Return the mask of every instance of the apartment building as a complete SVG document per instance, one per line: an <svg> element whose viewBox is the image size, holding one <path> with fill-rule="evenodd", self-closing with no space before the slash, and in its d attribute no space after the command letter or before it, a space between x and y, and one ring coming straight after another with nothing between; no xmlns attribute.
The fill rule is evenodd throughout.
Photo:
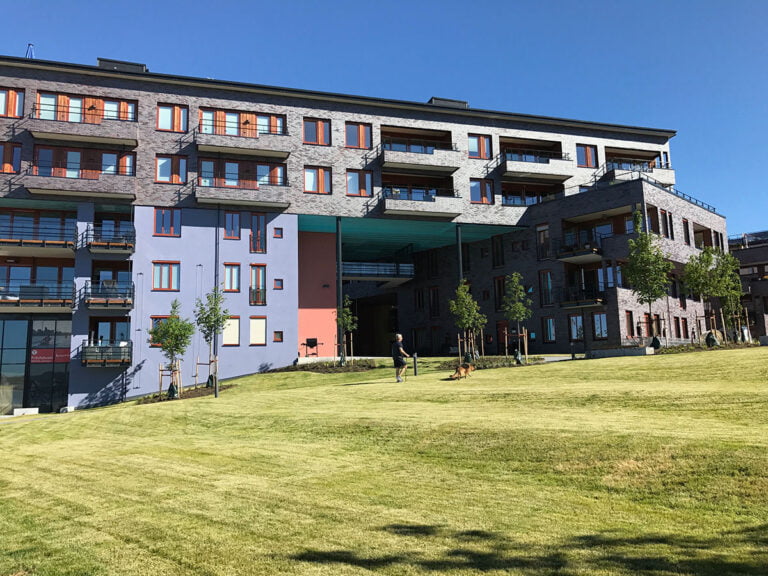
<svg viewBox="0 0 768 576"><path fill-rule="evenodd" d="M740 276L742 284L742 305L746 311L752 338L765 340L768 330L768 231L763 231L735 236L729 238L729 250L740 262Z"/></svg>
<svg viewBox="0 0 768 576"><path fill-rule="evenodd" d="M501 353L505 322L499 310L506 274L519 270L535 305L529 325L532 352L560 352L637 343L655 326L667 341L684 340L702 329L703 305L684 294L675 278L668 298L655 304L651 314L634 300L621 275L635 210L641 211L679 271L689 256L707 245L725 248L725 220L714 208L676 190L669 145L675 131L472 109L466 102L437 98L421 103L327 93L152 73L144 65L100 59L97 66L1 57L0 72L0 414L27 407L48 411L104 404L157 390L162 354L148 339L148 330L166 317L173 299L181 300L183 315L192 317L195 300L220 284L231 318L216 344L223 379L291 364L299 357L337 355L336 309L344 292L353 296L359 321L355 353L387 355L392 331L402 331L413 348L424 354L448 352L456 335L446 305L460 279L466 279L489 319L485 351ZM185 385L192 380L197 360L207 358L207 346L198 335L183 361Z"/></svg>

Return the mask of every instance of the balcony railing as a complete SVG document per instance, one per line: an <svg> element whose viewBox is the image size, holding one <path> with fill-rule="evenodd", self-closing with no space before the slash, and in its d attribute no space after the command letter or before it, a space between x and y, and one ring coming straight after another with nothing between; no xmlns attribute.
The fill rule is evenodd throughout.
<svg viewBox="0 0 768 576"><path fill-rule="evenodd" d="M343 262L342 267L342 273L344 276L367 277L392 277L413 278L415 271L414 264L410 263L376 263L354 262Z"/></svg>
<svg viewBox="0 0 768 576"><path fill-rule="evenodd" d="M114 281L103 281L96 283L92 283L88 280L78 293L77 300L83 302L90 308L108 308L127 309L133 307L135 287L133 281L126 281L122 282Z"/></svg>
<svg viewBox="0 0 768 576"><path fill-rule="evenodd" d="M228 188L239 189L258 190L260 186L289 186L287 176L269 177L253 179L209 177L205 176L198 179L198 186L203 187Z"/></svg>
<svg viewBox="0 0 768 576"><path fill-rule="evenodd" d="M548 163L552 160L570 160L570 156L566 153L550 151L519 149L508 149L504 151L503 160L510 162Z"/></svg>
<svg viewBox="0 0 768 576"><path fill-rule="evenodd" d="M607 170L625 170L643 172L651 172L655 169L671 169L671 163L662 163L656 160L647 160L628 158L610 158L606 160Z"/></svg>
<svg viewBox="0 0 768 576"><path fill-rule="evenodd" d="M80 355L82 365L92 367L109 367L130 365L132 361L132 341L104 340L96 342L84 340L81 346Z"/></svg>
<svg viewBox="0 0 768 576"><path fill-rule="evenodd" d="M75 248L76 232L74 221L63 225L50 225L23 223L0 224L0 245L33 246L62 248L60 247Z"/></svg>
<svg viewBox="0 0 768 576"><path fill-rule="evenodd" d="M72 305L74 293L73 282L63 283L48 282L34 283L27 281L11 281L0 284L0 306L64 307Z"/></svg>
<svg viewBox="0 0 768 576"><path fill-rule="evenodd" d="M404 152L422 154L431 154L438 150L456 151L458 147L453 143L435 140L411 138L389 137L382 137L382 148L386 151Z"/></svg>
<svg viewBox="0 0 768 576"><path fill-rule="evenodd" d="M42 120L77 123L99 124L104 121L136 122L136 108L121 111L102 107L92 106L87 107L81 106L68 106L66 110L66 114L63 114L63 109L55 104L35 104L32 111L31 118Z"/></svg>
<svg viewBox="0 0 768 576"><path fill-rule="evenodd" d="M436 197L457 197L457 193L456 189L403 186L387 186L382 189L382 196L387 199L419 201L426 202L434 202Z"/></svg>
<svg viewBox="0 0 768 576"><path fill-rule="evenodd" d="M561 303L564 305L571 305L575 306L582 305L591 305L604 303L605 297L605 291L595 286L588 286L584 287L564 287L562 291L562 296Z"/></svg>
<svg viewBox="0 0 768 576"><path fill-rule="evenodd" d="M44 177L79 179L98 180L102 175L119 176L135 176L135 164L123 165L117 165L106 169L101 163L97 164L90 164L61 162L59 163L43 163L31 166L28 171L29 175Z"/></svg>
<svg viewBox="0 0 768 576"><path fill-rule="evenodd" d="M566 233L563 238L555 243L558 254L565 253L573 253L595 251L599 251L602 247L603 243L605 239L613 237L613 233L594 234L586 233Z"/></svg>
<svg viewBox="0 0 768 576"><path fill-rule="evenodd" d="M86 246L92 251L108 251L112 252L129 251L133 251L135 246L136 234L133 224L125 223L121 223L118 227L103 224L89 225L86 231L81 235L80 246Z"/></svg>
<svg viewBox="0 0 768 576"><path fill-rule="evenodd" d="M266 296L267 292L266 289L260 288L249 288L249 304L252 306L261 306L266 305Z"/></svg>
<svg viewBox="0 0 768 576"><path fill-rule="evenodd" d="M251 123L247 120L243 122L237 121L216 121L202 120L197 129L199 134L215 135L252 138L256 138L262 135L272 135L287 136L288 132L286 126L275 126L265 125L258 123Z"/></svg>

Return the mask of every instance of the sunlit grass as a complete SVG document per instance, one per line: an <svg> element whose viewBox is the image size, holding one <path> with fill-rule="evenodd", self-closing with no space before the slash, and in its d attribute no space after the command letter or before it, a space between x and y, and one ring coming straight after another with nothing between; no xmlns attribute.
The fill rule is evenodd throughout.
<svg viewBox="0 0 768 576"><path fill-rule="evenodd" d="M651 357L582 361L477 372L458 383L424 363L419 376L396 385L391 368L349 374L275 373L246 378L222 396L138 406L130 405L0 423L0 575L167 574L508 574L543 575L674 574L768 574L768 348Z"/></svg>

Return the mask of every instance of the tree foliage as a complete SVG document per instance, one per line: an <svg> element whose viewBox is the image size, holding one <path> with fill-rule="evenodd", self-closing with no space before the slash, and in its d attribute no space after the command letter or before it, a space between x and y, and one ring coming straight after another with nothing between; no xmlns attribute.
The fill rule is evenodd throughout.
<svg viewBox="0 0 768 576"><path fill-rule="evenodd" d="M642 304L648 304L650 313L652 303L666 295L668 286L670 282L669 276L674 266L667 258L657 243L656 235L642 228L642 216L640 212L636 211L633 218L635 228L638 232L637 237L628 241L629 247L629 256L627 265L623 269L626 277L637 300Z"/></svg>
<svg viewBox="0 0 768 576"><path fill-rule="evenodd" d="M195 309L195 322L203 337L210 347L215 335L223 332L230 315L229 311L224 308L224 295L219 286L214 286L212 290L205 296L205 302L199 298L196 300Z"/></svg>
<svg viewBox="0 0 768 576"><path fill-rule="evenodd" d="M352 301L348 294L344 296L343 305L341 309L341 313L337 318L337 323L345 333L355 331L358 326L358 318L352 313Z"/></svg>
<svg viewBox="0 0 768 576"><path fill-rule="evenodd" d="M168 318L158 323L148 331L150 336L149 342L152 344L159 344L163 353L171 364L175 364L177 358L184 355L191 342L191 339L195 331L195 326L191 321L180 317L180 309L181 305L178 299L174 299L171 305L170 313Z"/></svg>
<svg viewBox="0 0 768 576"><path fill-rule="evenodd" d="M480 330L487 324L487 317L480 313L480 306L474 299L469 290L469 283L463 282L456 288L455 298L449 301L449 311L454 317L457 328L461 331L471 331Z"/></svg>
<svg viewBox="0 0 768 576"><path fill-rule="evenodd" d="M518 272L514 272L505 278L505 293L502 304L502 311L506 319L517 324L517 332L519 333L520 322L523 322L531 317L532 313L531 307L532 301L527 295L525 288L522 283L522 275Z"/></svg>
<svg viewBox="0 0 768 576"><path fill-rule="evenodd" d="M734 256L711 247L705 247L700 254L691 257L685 267L683 277L686 288L703 299L710 300L717 297L727 319L740 314L742 289L739 274L739 262Z"/></svg>

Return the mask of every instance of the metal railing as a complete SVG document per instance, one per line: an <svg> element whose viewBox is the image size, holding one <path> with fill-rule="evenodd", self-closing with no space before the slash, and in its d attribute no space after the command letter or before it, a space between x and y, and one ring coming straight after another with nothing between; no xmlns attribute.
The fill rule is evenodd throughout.
<svg viewBox="0 0 768 576"><path fill-rule="evenodd" d="M382 188L382 194L384 198L396 200L407 200L429 202L434 202L436 197L458 197L456 189L442 188L435 188L411 186L386 186Z"/></svg>
<svg viewBox="0 0 768 576"><path fill-rule="evenodd" d="M249 288L249 304L252 306L261 306L266 305L266 301L267 291L265 288Z"/></svg>
<svg viewBox="0 0 768 576"><path fill-rule="evenodd" d="M651 172L655 169L671 169L671 163L663 163L656 160L643 160L635 158L624 158L616 157L614 158L607 159L606 164L608 170L623 170L645 172Z"/></svg>
<svg viewBox="0 0 768 576"><path fill-rule="evenodd" d="M63 283L47 282L12 281L0 283L0 306L68 306L72 304L74 295L74 286L72 282Z"/></svg>
<svg viewBox="0 0 768 576"><path fill-rule="evenodd" d="M457 151L457 147L455 143L436 140L401 137L382 137L382 149L386 151L404 152L422 154L433 154L436 150L451 151Z"/></svg>
<svg viewBox="0 0 768 576"><path fill-rule="evenodd" d="M414 264L410 263L377 263L355 262L342 262L342 274L348 276L373 277L398 277L409 278L414 276L415 272Z"/></svg>
<svg viewBox="0 0 768 576"><path fill-rule="evenodd" d="M751 246L756 246L768 244L768 231L757 232L731 235L728 236L728 240L729 248L734 249L748 248Z"/></svg>
<svg viewBox="0 0 768 576"><path fill-rule="evenodd" d="M104 366L127 365L132 362L132 342L128 340L106 340L94 341L84 340L81 345L80 352L81 364L84 366Z"/></svg>
<svg viewBox="0 0 768 576"><path fill-rule="evenodd" d="M584 233L566 233L562 239L554 241L555 250L557 254L593 251L598 251L602 249L603 241L607 238L613 237L613 233L594 234L584 231Z"/></svg>
<svg viewBox="0 0 768 576"><path fill-rule="evenodd" d="M79 291L77 297L77 301L81 301L90 307L129 308L133 306L135 287L133 281L125 281L121 282L108 280L94 283L87 281Z"/></svg>
<svg viewBox="0 0 768 576"><path fill-rule="evenodd" d="M120 223L119 227L99 225L89 225L86 230L81 236L80 242L80 246L84 246L101 247L111 249L131 249L135 246L136 234L133 224L124 223Z"/></svg>
<svg viewBox="0 0 768 576"><path fill-rule="evenodd" d="M114 170L104 170L102 164L55 162L53 163L41 163L30 166L27 171L28 175L44 177L64 178L98 180L102 175L121 176L125 176L132 177L136 175L135 166L135 162L128 165L119 165L114 166Z"/></svg>
<svg viewBox="0 0 768 576"><path fill-rule="evenodd" d="M577 287L567 287L562 288L561 299L561 303L572 303L587 302L592 303L605 300L605 291L595 286Z"/></svg>
<svg viewBox="0 0 768 576"><path fill-rule="evenodd" d="M58 247L65 246L74 247L76 239L76 228L74 222L68 222L62 225L50 225L13 222L9 224L0 224L0 244L32 245Z"/></svg>
<svg viewBox="0 0 768 576"><path fill-rule="evenodd" d="M264 178L249 179L237 178L215 177L202 176L198 178L198 186L204 188L226 188L241 189L258 190L260 186L289 186L287 177L283 176Z"/></svg>
<svg viewBox="0 0 768 576"><path fill-rule="evenodd" d="M136 107L126 112L116 111L103 107L91 106L87 107L83 106L74 106L70 105L66 107L66 119L60 118L63 109L56 104L34 104L30 117L34 119L72 123L99 124L103 121L136 122L137 120Z"/></svg>
<svg viewBox="0 0 768 576"><path fill-rule="evenodd" d="M569 154L560 152L524 149L508 149L500 156L500 160L519 162L540 163L549 163L550 160L570 160Z"/></svg>
<svg viewBox="0 0 768 576"><path fill-rule="evenodd" d="M250 138L256 138L263 135L269 135L288 136L288 131L284 123L282 126L265 126L257 122L253 124L247 120L243 121L214 121L202 120L195 129L195 134L208 135L217 135Z"/></svg>

